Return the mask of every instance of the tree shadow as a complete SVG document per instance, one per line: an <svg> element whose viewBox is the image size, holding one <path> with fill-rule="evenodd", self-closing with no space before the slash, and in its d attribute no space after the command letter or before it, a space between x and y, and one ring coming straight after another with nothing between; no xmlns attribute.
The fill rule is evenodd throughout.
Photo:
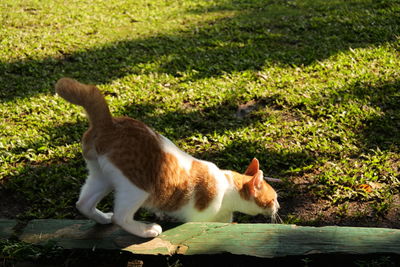
<svg viewBox="0 0 400 267"><path fill-rule="evenodd" d="M41 129L45 135L53 137L50 141L45 139L39 139L35 142L15 147L9 151L17 158L13 163L17 167L2 178L0 185L0 194L12 195L12 198L4 199L4 203L0 207L0 217L4 214L9 218L29 219L32 218L72 218L76 212L75 209L75 203L79 194L80 188L87 173L86 167L80 151L79 151L68 146L80 141L81 137L87 126L87 122L83 121L79 121L76 123L67 123L53 127L46 127ZM61 156L57 149L58 146L67 146ZM10 206L16 211L14 212L8 212L2 209L9 209ZM44 157L48 159L43 160L40 154L51 155Z"/></svg>
<svg viewBox="0 0 400 267"><path fill-rule="evenodd" d="M239 112L240 101L233 96L225 99L217 105L200 108L182 105L173 110L158 114L154 111L159 108L159 104L148 102L143 104L137 103L126 105L120 112L132 118L138 119L173 141L191 136L213 134L222 134L230 130L236 130L250 127L254 124L263 120L263 116L253 111L268 107L273 109L280 108L275 102L279 99L279 95L268 97L254 98L253 108L249 111L238 114Z"/></svg>
<svg viewBox="0 0 400 267"><path fill-rule="evenodd" d="M372 87L367 85L357 86L354 87L354 95L360 99L367 99L371 105L380 110L382 114L374 116L364 122L365 126L360 135L360 138L366 149L374 149L378 148L386 151L399 152L400 142L400 81L397 81L385 83L377 87Z"/></svg>
<svg viewBox="0 0 400 267"><path fill-rule="evenodd" d="M0 193L12 194L19 202L14 204L12 199L6 199L4 208L15 205L21 206L19 210L23 210L22 214L18 212L14 214L8 214L8 217L24 219L63 218L70 218L76 213L75 208L75 203L77 199L82 182L81 178L87 173L83 161L78 158L74 159L70 159L66 162L61 162L65 159L60 159L57 163L55 159L33 164L35 165L27 164L19 169L17 173L5 177L6 182L0 186ZM0 215L6 212L0 211Z"/></svg>
<svg viewBox="0 0 400 267"><path fill-rule="evenodd" d="M98 84L107 83L130 74L138 75L151 72L165 73L178 77L185 73L185 79L194 80L248 70L258 70L269 64L298 65L307 65L329 57L341 51L346 51L350 48L366 47L372 45L377 45L395 40L400 23L395 9L387 8L391 4L387 1L365 2L345 1L341 3L328 1L312 4L312 1L301 4L283 0L250 2L229 0L219 2L210 7L187 10L188 13L201 13L220 11L233 11L223 19L202 22L184 31L165 34L158 34L152 37L108 43L99 48L93 48L68 54L61 51L59 55L38 60L18 60L14 62L0 62L1 83L0 96L2 101L8 101L18 97L27 97L41 93L52 92L55 81L62 76L70 76L85 82ZM152 67L144 66L152 62Z"/></svg>
<svg viewBox="0 0 400 267"><path fill-rule="evenodd" d="M359 135L360 148L363 153L372 149L376 149L395 152L399 152L400 138L400 108L398 104L400 100L400 81L384 81L372 86L368 81L364 82L356 82L345 87L336 94L329 97L330 101L333 103L343 104L350 100L355 100L360 107L370 107L376 110L375 114L361 121L362 127L353 130Z"/></svg>

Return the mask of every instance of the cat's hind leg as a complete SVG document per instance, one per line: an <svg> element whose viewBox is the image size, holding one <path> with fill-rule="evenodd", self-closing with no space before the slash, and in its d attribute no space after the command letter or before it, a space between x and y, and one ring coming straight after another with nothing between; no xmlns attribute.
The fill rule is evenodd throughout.
<svg viewBox="0 0 400 267"><path fill-rule="evenodd" d="M162 229L160 225L154 223L148 224L134 220L134 215L147 199L149 197L149 193L146 192L137 187L130 181L124 177L114 177L117 182L118 180L115 190L114 215L112 219L113 222L121 227L128 232L141 237L148 238L157 236L162 233Z"/></svg>
<svg viewBox="0 0 400 267"><path fill-rule="evenodd" d="M148 237L154 237L161 234L162 230L161 226L157 224L148 224L134 220L134 215L137 211L145 202L149 198L149 193L148 193L134 185L106 156L100 156L99 161L100 165L104 174L109 177L115 191L114 198L114 213L112 217L112 222L118 225L126 231L138 236L147 238Z"/></svg>
<svg viewBox="0 0 400 267"><path fill-rule="evenodd" d="M148 197L149 195L148 193L140 189L134 185L128 180L126 180L126 185L116 189L115 197L113 222L115 223L127 231L138 236L147 238L152 237L158 236L163 231L160 225L152 223L153 224L148 224L134 220L134 215L139 208L141 207Z"/></svg>
<svg viewBox="0 0 400 267"><path fill-rule="evenodd" d="M113 213L104 213L96 208L97 205L112 189L111 185L108 179L105 178L97 162L91 161L87 161L87 165L89 170L89 175L86 181L81 190L79 198L76 204L77 209L84 215L89 218L101 224L110 224Z"/></svg>

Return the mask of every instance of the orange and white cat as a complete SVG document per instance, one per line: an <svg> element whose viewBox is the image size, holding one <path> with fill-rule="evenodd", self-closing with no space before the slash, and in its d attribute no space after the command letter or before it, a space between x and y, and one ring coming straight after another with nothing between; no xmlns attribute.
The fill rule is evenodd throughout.
<svg viewBox="0 0 400 267"><path fill-rule="evenodd" d="M67 101L84 107L88 116L90 127L84 134L82 139L83 155L86 161L89 174L76 205L80 212L89 218L101 224L115 223L130 233L143 237L155 237L163 231L159 224L148 224L134 220L134 215L138 209L142 207L174 217L181 221L232 222L232 213L236 211L251 215L262 214L274 217L279 207L276 191L263 179L263 173L259 168L258 159L253 159L244 174L226 170L221 170L213 163L197 159L182 151L165 137L157 133L143 123L128 117L112 117L103 95L95 86L82 84L69 78L61 78L56 85L56 92ZM98 202L114 189L115 200L113 213L104 213L96 208Z"/></svg>

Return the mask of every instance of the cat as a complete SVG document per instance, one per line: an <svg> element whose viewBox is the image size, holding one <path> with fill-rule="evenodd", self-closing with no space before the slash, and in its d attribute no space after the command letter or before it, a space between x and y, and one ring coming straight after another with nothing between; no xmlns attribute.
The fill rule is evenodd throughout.
<svg viewBox="0 0 400 267"><path fill-rule="evenodd" d="M195 158L181 150L165 137L138 120L127 117L113 117L103 95L96 86L83 84L69 78L61 78L55 85L57 94L73 104L83 106L88 116L89 128L82 137L82 151L89 173L76 204L77 209L85 216L101 224L115 223L126 231L135 235L146 238L155 237L161 234L162 230L161 226L155 223L146 223L134 220L134 215L139 208L143 207L155 212L162 212L183 222L193 221L198 222L231 222L233 214L236 211L251 215L263 214L274 218L279 208L276 191L263 179L263 173L259 168L259 163L256 157L252 160L244 174L226 170L221 170L213 163ZM113 213L104 213L96 208L98 202L113 190L115 191Z"/></svg>

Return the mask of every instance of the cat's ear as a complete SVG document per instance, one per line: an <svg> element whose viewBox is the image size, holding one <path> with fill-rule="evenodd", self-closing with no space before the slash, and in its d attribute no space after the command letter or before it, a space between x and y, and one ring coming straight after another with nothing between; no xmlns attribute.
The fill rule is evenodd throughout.
<svg viewBox="0 0 400 267"><path fill-rule="evenodd" d="M246 172L245 170L245 175L252 176L256 175L259 170L259 161L255 158L253 158L253 159L247 168Z"/></svg>
<svg viewBox="0 0 400 267"><path fill-rule="evenodd" d="M260 170L258 170L258 171L252 178L248 183L249 183L249 187L250 195L253 195L251 196L256 197L257 193L257 191L261 189L262 187L262 182L264 178L263 177L263 172Z"/></svg>

